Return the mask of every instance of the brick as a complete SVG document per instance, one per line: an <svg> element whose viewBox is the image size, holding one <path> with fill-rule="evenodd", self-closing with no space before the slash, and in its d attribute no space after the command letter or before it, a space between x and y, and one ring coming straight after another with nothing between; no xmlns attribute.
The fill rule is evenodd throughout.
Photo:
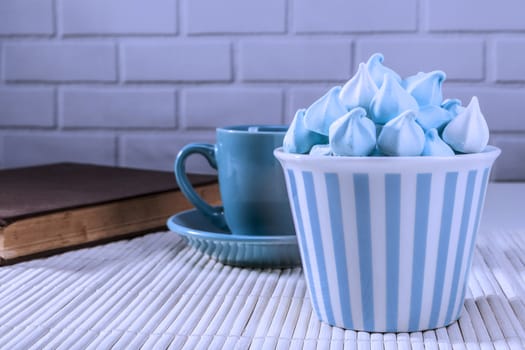
<svg viewBox="0 0 525 350"><path fill-rule="evenodd" d="M109 88L86 88L66 89L62 92L62 116L63 127L98 127L121 128L146 128L175 127L175 92L171 89L143 89L127 88L123 89Z"/></svg>
<svg viewBox="0 0 525 350"><path fill-rule="evenodd" d="M289 96L289 101L286 115L285 116L285 121L288 125L292 120L295 114L298 109L307 108L314 102L326 93L332 86L328 86L326 87L313 87L295 88L290 91Z"/></svg>
<svg viewBox="0 0 525 350"><path fill-rule="evenodd" d="M54 33L53 20L53 0L2 0L0 3L0 35L50 35Z"/></svg>
<svg viewBox="0 0 525 350"><path fill-rule="evenodd" d="M69 161L111 165L115 164L115 140L113 136L99 135L59 134L33 134L20 135L10 134L5 136L5 167L14 167L59 162Z"/></svg>
<svg viewBox="0 0 525 350"><path fill-rule="evenodd" d="M497 81L525 81L525 40L521 39L518 40L514 39L507 39L505 40L498 40L495 44L495 55L496 59L495 66L495 76Z"/></svg>
<svg viewBox="0 0 525 350"><path fill-rule="evenodd" d="M4 60L5 79L9 81L44 81L55 82L94 81L116 81L116 52L114 44L104 43L25 43L23 44L5 44L4 49Z"/></svg>
<svg viewBox="0 0 525 350"><path fill-rule="evenodd" d="M356 45L356 63L367 61L371 54L379 51L385 55L385 64L395 70L402 76L412 75L420 71L443 70L447 75L447 80L461 80L478 81L484 79L484 41L477 39L456 39L449 38L445 39L367 39L359 40Z"/></svg>
<svg viewBox="0 0 525 350"><path fill-rule="evenodd" d="M123 65L123 73L125 81L230 81L232 77L231 66L231 52L229 44L220 42L200 42L153 43L136 43L123 45L122 55Z"/></svg>
<svg viewBox="0 0 525 350"><path fill-rule="evenodd" d="M296 32L312 33L321 32L367 32L390 31L415 31L417 27L417 11L416 0L409 0L393 1L383 0L361 1L329 0L302 0L293 2L293 27Z"/></svg>
<svg viewBox="0 0 525 350"><path fill-rule="evenodd" d="M196 133L186 132L184 133L176 133L165 135L127 135L122 137L119 143L119 150L120 157L119 164L123 166L153 169L169 171L173 171L174 162L177 154L184 145L195 142L202 143L215 143L215 132ZM214 173L214 171L201 156L191 156L188 160L186 168L188 172L201 173Z"/></svg>
<svg viewBox="0 0 525 350"><path fill-rule="evenodd" d="M500 135L496 134L491 137L491 144L492 144L500 148L502 152L499 158L495 162L492 174L492 178L497 181L525 181L525 162L524 164L523 159L525 148L525 135L510 135L502 134Z"/></svg>
<svg viewBox="0 0 525 350"><path fill-rule="evenodd" d="M187 25L189 34L237 33L281 33L285 31L286 19L286 0L270 0L257 2L240 0L225 0L221 1L207 0L192 0L186 2L187 10Z"/></svg>
<svg viewBox="0 0 525 350"><path fill-rule="evenodd" d="M443 90L445 98L458 98L462 100L464 105L468 104L472 96L478 96L481 109L487 121L490 131L525 131L525 127L523 109L523 101L525 101L525 89L521 88L493 88L472 86L466 87L453 87L445 85Z"/></svg>
<svg viewBox="0 0 525 350"><path fill-rule="evenodd" d="M84 35L97 34L174 34L176 30L176 0L139 1L119 0L68 0L61 2L60 13L62 20L63 33L67 35L76 34Z"/></svg>
<svg viewBox="0 0 525 350"><path fill-rule="evenodd" d="M190 128L214 128L227 125L252 124L282 124L282 120L283 100L281 91L272 89L198 89L197 88L184 90L181 97L182 111L185 127Z"/></svg>
<svg viewBox="0 0 525 350"><path fill-rule="evenodd" d="M239 73L242 81L341 81L350 75L351 59L351 52L350 43L345 41L330 41L326 40L304 41L294 41L275 40L271 41L252 41L240 43L240 54Z"/></svg>
<svg viewBox="0 0 525 350"><path fill-rule="evenodd" d="M430 1L428 4L428 9L427 13L428 17L429 29L433 31L486 31L509 30L521 30L525 29L525 22L523 19L523 2L519 0L503 0L499 1L481 0L465 0L461 1L449 0L442 1Z"/></svg>
<svg viewBox="0 0 525 350"><path fill-rule="evenodd" d="M53 127L55 124L55 95L53 89L43 88L0 88L0 126L18 126Z"/></svg>

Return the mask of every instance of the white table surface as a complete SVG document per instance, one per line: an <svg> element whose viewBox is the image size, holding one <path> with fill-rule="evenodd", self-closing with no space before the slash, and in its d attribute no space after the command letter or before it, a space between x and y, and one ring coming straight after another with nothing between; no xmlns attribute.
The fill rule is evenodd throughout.
<svg viewBox="0 0 525 350"><path fill-rule="evenodd" d="M460 320L445 328L423 332L375 334L339 329L320 323L312 312L301 268L289 269L243 269L223 265L189 247L172 232L160 232L131 240L117 242L0 268L0 349L262 349L525 349L525 217L524 212L525 184L489 184L485 213L479 234L465 303Z"/></svg>
<svg viewBox="0 0 525 350"><path fill-rule="evenodd" d="M482 219L482 224L480 227L485 230L498 230L502 229L509 230L525 230L525 183L490 183L487 190L484 213Z"/></svg>

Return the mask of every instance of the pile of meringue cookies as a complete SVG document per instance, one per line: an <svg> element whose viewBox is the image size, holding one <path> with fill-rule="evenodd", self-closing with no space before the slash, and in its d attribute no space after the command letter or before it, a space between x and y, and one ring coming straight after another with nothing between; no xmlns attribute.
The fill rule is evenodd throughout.
<svg viewBox="0 0 525 350"><path fill-rule="evenodd" d="M488 144L489 136L489 129L479 106L477 97L473 97L467 107L462 106L459 99L448 99L443 101L442 84L446 77L445 73L439 70L428 73L421 72L403 79L395 72L382 64L384 59L383 54L377 53L370 57L367 63L360 63L357 73L343 87L337 86L332 88L323 96L306 109L301 109L297 111L284 139L283 146L284 151L290 153L332 156L450 156L457 154L482 152Z"/></svg>

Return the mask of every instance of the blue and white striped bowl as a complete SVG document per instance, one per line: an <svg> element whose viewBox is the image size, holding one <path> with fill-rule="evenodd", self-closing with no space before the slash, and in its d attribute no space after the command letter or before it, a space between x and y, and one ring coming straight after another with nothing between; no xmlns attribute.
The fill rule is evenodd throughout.
<svg viewBox="0 0 525 350"><path fill-rule="evenodd" d="M277 148L274 153L283 166L301 254L301 258L313 307L320 320L332 325L348 329L376 332L401 332L425 330L445 326L458 319L462 306L487 184L492 164L501 152L498 148L488 146L484 152L450 157L335 157L288 154Z"/></svg>

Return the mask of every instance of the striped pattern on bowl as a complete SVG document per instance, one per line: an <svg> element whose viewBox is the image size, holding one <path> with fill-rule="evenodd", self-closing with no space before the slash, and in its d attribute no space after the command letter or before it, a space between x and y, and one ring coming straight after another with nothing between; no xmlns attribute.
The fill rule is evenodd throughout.
<svg viewBox="0 0 525 350"><path fill-rule="evenodd" d="M276 150L275 154L283 166L306 278L314 310L320 319L328 324L348 329L382 332L401 332L431 329L447 325L458 319L462 305L491 165L501 151L489 146L486 152L474 155L464 155L451 158L417 157L389 158L343 158L288 155Z"/></svg>

